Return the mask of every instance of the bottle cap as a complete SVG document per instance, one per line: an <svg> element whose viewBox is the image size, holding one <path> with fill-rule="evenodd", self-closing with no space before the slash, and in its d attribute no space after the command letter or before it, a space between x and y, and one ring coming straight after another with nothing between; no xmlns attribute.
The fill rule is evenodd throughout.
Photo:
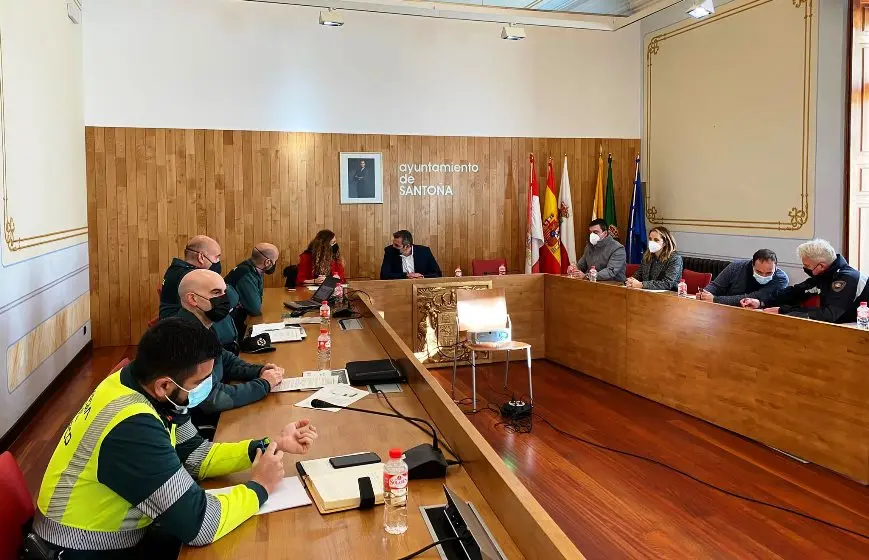
<svg viewBox="0 0 869 560"><path fill-rule="evenodd" d="M860 303L860 307L867 307L867 301L866 303L865 301Z"/></svg>
<svg viewBox="0 0 869 560"><path fill-rule="evenodd" d="M403 454L403 450L396 448L394 448L389 450L389 455L390 459L401 459Z"/></svg>

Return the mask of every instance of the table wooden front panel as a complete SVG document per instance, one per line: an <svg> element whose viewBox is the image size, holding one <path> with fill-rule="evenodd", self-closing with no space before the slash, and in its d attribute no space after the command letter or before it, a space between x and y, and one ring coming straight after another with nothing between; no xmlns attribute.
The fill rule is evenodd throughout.
<svg viewBox="0 0 869 560"><path fill-rule="evenodd" d="M626 290L618 285L597 284L561 276L545 275L545 338L547 359L610 383L620 386L624 385L626 329Z"/></svg>
<svg viewBox="0 0 869 560"><path fill-rule="evenodd" d="M491 504L500 504L497 496L484 496L463 466L452 466L445 480L412 481L410 485L409 530L404 536L387 535L382 528L383 507L367 511L354 510L324 516L311 506L254 517L215 544L201 548L184 547L181 559L288 558L325 559L348 558L395 559L430 544L431 537L419 512L419 506L445 503L443 484L447 484L464 499L474 503L508 558L545 558L535 553L523 555L498 518L515 512L495 512ZM408 448L431 440L422 431L399 419L383 418L350 411L332 412L297 408L292 405L311 393L283 393L271 395L263 401L222 414L215 441L230 441L274 435L287 423L309 417L321 435L310 453L303 460L371 450L386 458L390 447ZM333 367L340 367L350 360L382 359L389 355L374 332L380 323L369 317L363 330L342 332L334 319L332 325ZM302 370L316 368L316 341L319 325L307 325L308 338L303 342L279 344L275 353L241 356L251 362L274 362L286 368L288 376L301 375ZM288 292L282 289L266 289L263 322L278 322L281 317L283 301L308 297L306 291ZM408 384L402 393L388 396L395 407L407 415L432 419ZM478 461L501 460L469 423L464 429L475 430L474 444L486 446L486 452L472 454L466 445L458 452ZM219 487L249 480L249 471L205 482L206 487ZM372 394L353 406L389 413L385 403ZM547 515L542 513L566 544L568 552L556 558L583 558ZM295 464L299 457L287 455L284 461L288 476L295 473ZM461 440L452 427L444 439L452 443ZM526 529L543 543L548 537L538 536L533 526ZM531 502L527 506L543 511L528 493ZM434 551L422 558L436 558ZM522 486L511 474L511 480Z"/></svg>
<svg viewBox="0 0 869 560"><path fill-rule="evenodd" d="M865 483L869 482L869 333L852 328L680 298L672 294L630 290L621 287L546 276L547 357L559 363L825 467Z"/></svg>

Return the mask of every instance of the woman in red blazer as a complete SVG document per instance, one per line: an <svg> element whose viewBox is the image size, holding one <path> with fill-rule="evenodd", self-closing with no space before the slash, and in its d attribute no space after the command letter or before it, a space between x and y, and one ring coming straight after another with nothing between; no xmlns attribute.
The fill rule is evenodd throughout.
<svg viewBox="0 0 869 560"><path fill-rule="evenodd" d="M321 230L310 243L305 251L300 254L296 283L298 287L306 283L321 282L327 275L331 276L338 275L342 284L346 282L344 269L338 244L334 233L329 230Z"/></svg>

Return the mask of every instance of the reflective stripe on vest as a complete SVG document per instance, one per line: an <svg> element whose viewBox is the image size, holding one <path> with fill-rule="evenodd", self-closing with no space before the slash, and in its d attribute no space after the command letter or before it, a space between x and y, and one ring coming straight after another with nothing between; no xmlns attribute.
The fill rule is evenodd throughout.
<svg viewBox="0 0 869 560"><path fill-rule="evenodd" d="M120 381L120 372L116 372L103 381L85 403L66 429L52 456L40 489L37 515L33 527L39 535L58 546L82 550L108 550L128 548L139 542L152 519L135 506L98 481L98 463L100 447L106 436L119 422L138 414L150 414L162 421L157 412L144 395L125 386ZM175 428L169 429L171 441L175 445Z"/></svg>

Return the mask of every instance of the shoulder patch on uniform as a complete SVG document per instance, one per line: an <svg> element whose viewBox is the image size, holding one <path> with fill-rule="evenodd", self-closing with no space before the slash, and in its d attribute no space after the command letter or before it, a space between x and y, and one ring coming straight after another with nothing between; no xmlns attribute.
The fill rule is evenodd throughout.
<svg viewBox="0 0 869 560"><path fill-rule="evenodd" d="M843 280L837 280L833 282L832 281L831 287L834 292L839 292L843 290L846 284L847 283Z"/></svg>

